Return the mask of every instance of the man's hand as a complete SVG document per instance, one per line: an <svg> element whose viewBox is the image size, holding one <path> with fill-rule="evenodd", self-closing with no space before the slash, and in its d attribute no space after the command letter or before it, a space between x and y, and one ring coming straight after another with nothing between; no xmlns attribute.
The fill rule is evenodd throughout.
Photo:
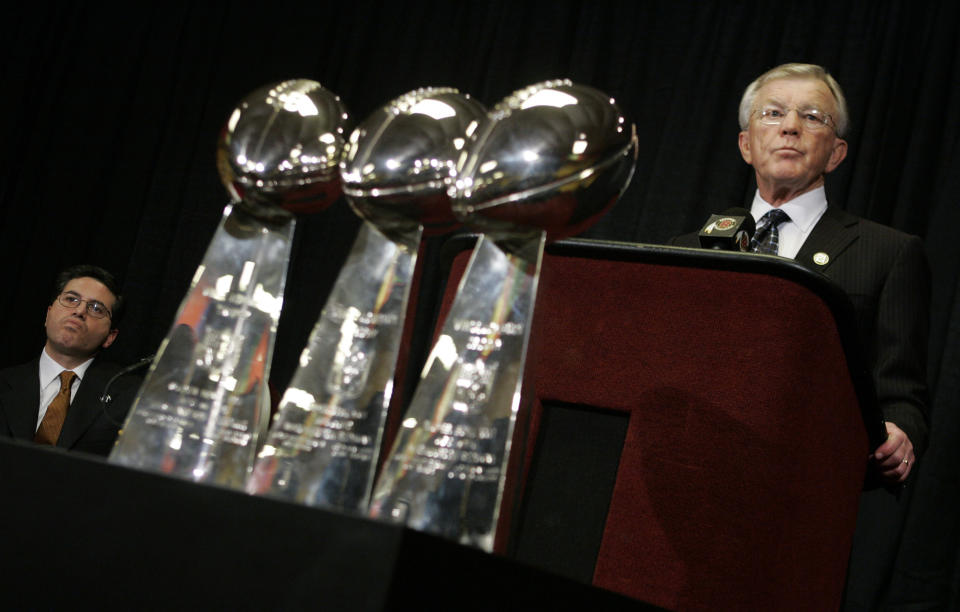
<svg viewBox="0 0 960 612"><path fill-rule="evenodd" d="M900 484L906 480L914 465L916 459L914 454L913 445L908 436L897 426L890 422L886 422L887 440L874 451L872 457L885 481L891 484Z"/></svg>

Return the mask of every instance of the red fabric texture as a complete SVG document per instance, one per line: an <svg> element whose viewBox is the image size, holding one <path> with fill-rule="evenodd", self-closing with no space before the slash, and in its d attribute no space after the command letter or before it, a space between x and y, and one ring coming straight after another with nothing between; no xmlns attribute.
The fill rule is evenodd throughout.
<svg viewBox="0 0 960 612"><path fill-rule="evenodd" d="M526 403L533 405L529 435L524 466L535 446L540 399L630 412L630 420L594 576L594 584L671 609L836 609L840 602L869 448L856 397L832 315L826 305L810 291L790 281L767 275L544 255L525 377ZM462 253L454 267L443 303L446 313L469 253ZM522 477L507 485L515 489Z"/></svg>

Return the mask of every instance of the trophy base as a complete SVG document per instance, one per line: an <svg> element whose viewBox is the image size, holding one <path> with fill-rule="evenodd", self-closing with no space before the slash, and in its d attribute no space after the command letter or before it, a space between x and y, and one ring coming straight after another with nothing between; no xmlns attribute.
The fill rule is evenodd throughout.
<svg viewBox="0 0 960 612"><path fill-rule="evenodd" d="M375 487L370 515L374 517L396 522L489 551L493 548L513 432L519 406L522 375L546 233L537 231L522 238L508 236L504 247L489 237L480 238L427 363L396 441Z"/></svg>
<svg viewBox="0 0 960 612"><path fill-rule="evenodd" d="M267 381L295 223L288 213L286 223L276 223L283 215L268 224L250 214L241 206L227 206L220 224L184 298L170 332L163 341L108 460L115 464L168 474L194 481L242 489L251 470L263 419L269 412L265 403Z"/></svg>
<svg viewBox="0 0 960 612"><path fill-rule="evenodd" d="M308 342L257 463L247 491L303 504L356 512L366 511L386 418L407 305L422 230L418 227L395 239L389 238L365 221Z"/></svg>

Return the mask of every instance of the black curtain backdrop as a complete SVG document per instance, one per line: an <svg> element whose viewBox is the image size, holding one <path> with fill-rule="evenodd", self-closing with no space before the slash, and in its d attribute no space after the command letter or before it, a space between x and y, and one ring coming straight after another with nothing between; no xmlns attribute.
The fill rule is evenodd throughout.
<svg viewBox="0 0 960 612"><path fill-rule="evenodd" d="M703 2L661 0L648 2L458 1L302 3L278 1L254 4L182 3L127 5L124 10L79 2L22 3L5 11L0 27L0 252L6 290L0 304L3 343L0 367L28 360L41 350L43 316L55 272L70 263L95 262L120 274L130 307L111 358L126 363L157 351L228 201L213 164L217 135L236 102L258 86L290 78L312 78L340 95L358 120L400 94L425 85L454 86L491 105L517 88L550 78L567 77L609 92L635 120L641 144L636 174L621 202L586 235L590 237L656 243L697 226L709 213L748 203L756 187L736 148L738 100L743 89L758 73L785 61L825 64L845 88L852 116L849 157L827 182L831 204L925 238L934 279L929 371L934 393L931 444L915 479L904 533L887 573L882 599L892 608L927 609L958 608L960 385L960 301L958 297L960 193L960 3L911 1ZM272 384L283 390L360 223L342 201L324 212L299 219L272 372Z"/></svg>

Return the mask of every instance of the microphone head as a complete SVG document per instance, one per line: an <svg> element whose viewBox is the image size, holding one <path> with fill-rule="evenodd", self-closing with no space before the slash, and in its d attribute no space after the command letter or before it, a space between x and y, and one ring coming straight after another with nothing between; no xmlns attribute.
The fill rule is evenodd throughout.
<svg viewBox="0 0 960 612"><path fill-rule="evenodd" d="M701 247L716 250L745 251L749 250L750 241L755 231L755 222L749 211L741 207L732 207L719 214L711 215L698 234Z"/></svg>

